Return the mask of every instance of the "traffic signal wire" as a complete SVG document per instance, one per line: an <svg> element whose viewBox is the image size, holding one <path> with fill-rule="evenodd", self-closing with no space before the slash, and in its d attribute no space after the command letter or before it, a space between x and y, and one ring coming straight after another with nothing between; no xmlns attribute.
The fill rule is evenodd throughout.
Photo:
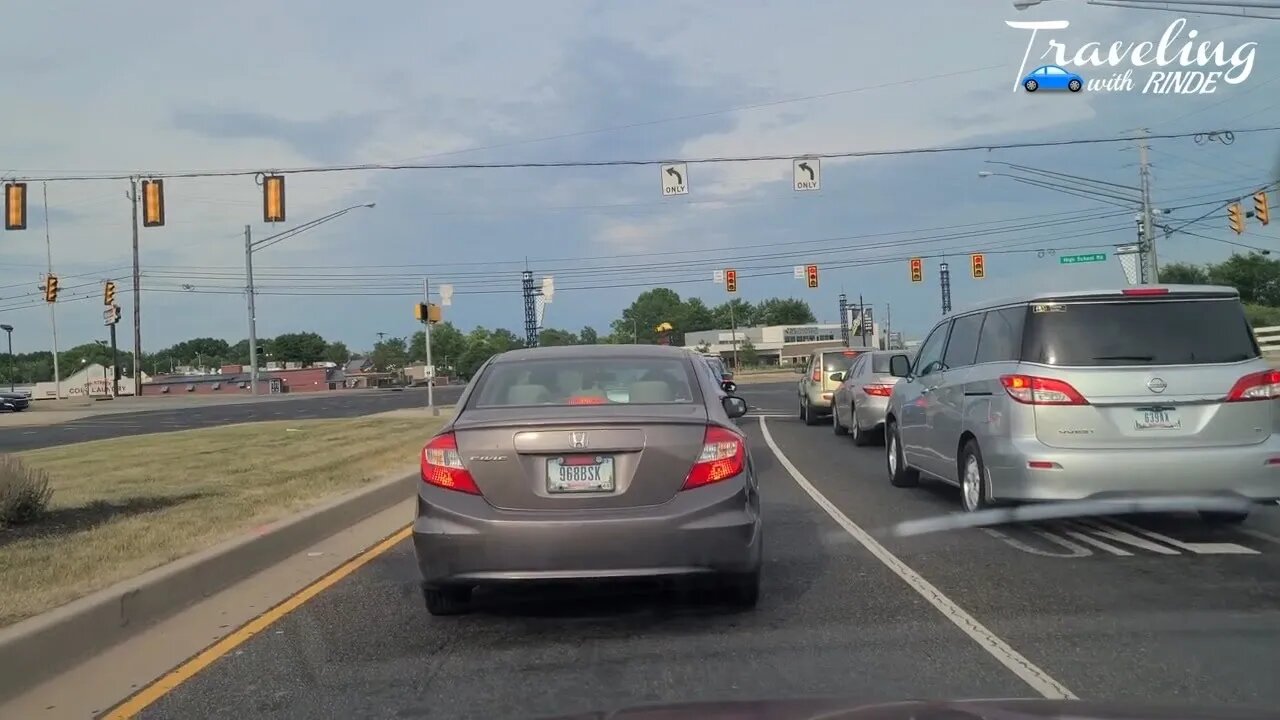
<svg viewBox="0 0 1280 720"><path fill-rule="evenodd" d="M34 176L6 176L6 179L24 182L56 182L126 180L138 178L178 179L256 176L268 171L274 174L311 174L353 172L410 170L461 170L618 167L657 166L671 163L698 164L730 164L789 161L799 158L828 159L843 159L893 157L970 152L1125 143L1141 140L1179 139L1193 138L1210 130L1195 132L1148 134L1128 134L1109 137L1075 138L1069 139L871 150L855 150L832 152L804 152L783 154L670 158L522 162L466 163L378 163L301 166L291 168L207 170L186 170L162 172L140 171ZM1228 130L1216 129L1211 132L1231 132L1237 135L1278 131L1280 126Z"/></svg>

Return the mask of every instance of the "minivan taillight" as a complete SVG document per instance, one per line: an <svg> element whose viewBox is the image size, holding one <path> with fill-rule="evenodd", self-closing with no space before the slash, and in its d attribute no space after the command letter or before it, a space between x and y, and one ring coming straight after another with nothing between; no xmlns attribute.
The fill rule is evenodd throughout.
<svg viewBox="0 0 1280 720"><path fill-rule="evenodd" d="M1082 395L1068 383L1055 379L1024 375L1002 375L999 380L1011 398L1020 403L1035 405L1087 405L1088 403Z"/></svg>
<svg viewBox="0 0 1280 720"><path fill-rule="evenodd" d="M1226 402L1236 402L1274 399L1280 396L1280 371L1274 369L1251 374L1240 378L1231 389L1226 398Z"/></svg>
<svg viewBox="0 0 1280 720"><path fill-rule="evenodd" d="M812 372L811 379L812 382L819 382L821 379L821 369L816 369Z"/></svg>
<svg viewBox="0 0 1280 720"><path fill-rule="evenodd" d="M711 425L707 427L701 452L689 473L682 489L686 490L711 484L735 477L744 471L746 462L746 454L744 438L736 433L723 427Z"/></svg>
<svg viewBox="0 0 1280 720"><path fill-rule="evenodd" d="M462 463L457 447L456 439L453 433L445 433L432 438L423 449L421 456L421 473L423 481L438 487L477 495L481 493L471 474Z"/></svg>

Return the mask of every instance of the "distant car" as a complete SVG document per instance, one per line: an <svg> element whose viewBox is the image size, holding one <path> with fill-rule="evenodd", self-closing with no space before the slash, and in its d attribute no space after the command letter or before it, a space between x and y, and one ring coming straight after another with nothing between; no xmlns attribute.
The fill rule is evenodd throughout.
<svg viewBox="0 0 1280 720"><path fill-rule="evenodd" d="M928 334L913 363L903 354L891 358L891 374L898 378L886 414L886 465L892 486L913 487L923 475L960 487L963 509L972 513L998 503L1092 500L1153 496L1207 496L1243 502L1246 510L1200 512L1205 521L1231 523L1246 519L1248 503L1280 500L1280 373L1263 358L1236 290L1228 287L1177 285L1092 291L1044 292L989 303L946 317Z"/></svg>
<svg viewBox="0 0 1280 720"><path fill-rule="evenodd" d="M723 392L702 358L694 352L671 346L595 345L520 349L497 355L484 364L457 403L458 411L424 447L413 537L426 608L433 616L467 612L475 585L560 580L654 577L708 581L732 604L747 609L758 602L762 556L761 505L757 478L744 434L733 421L747 412L745 400Z"/></svg>
<svg viewBox="0 0 1280 720"><path fill-rule="evenodd" d="M23 411L29 408L31 400L29 394L24 392L10 391L0 392L0 411L9 412L18 412Z"/></svg>
<svg viewBox="0 0 1280 720"><path fill-rule="evenodd" d="M894 386L899 380L890 374L890 359L902 351L874 351L865 353L856 359L833 396L832 426L837 435L850 435L856 445L863 446L883 439L885 411Z"/></svg>
<svg viewBox="0 0 1280 720"><path fill-rule="evenodd" d="M1034 92L1040 89L1049 90L1067 90L1071 92L1079 92L1083 87L1083 79L1078 75L1056 65L1045 65L1034 70L1023 79L1022 84L1027 92Z"/></svg>
<svg viewBox="0 0 1280 720"><path fill-rule="evenodd" d="M831 403L834 392L843 380L843 373L849 369L857 357L868 350L858 349L833 349L813 352L796 371L804 374L797 386L799 398L799 417L808 425L816 425L831 414Z"/></svg>

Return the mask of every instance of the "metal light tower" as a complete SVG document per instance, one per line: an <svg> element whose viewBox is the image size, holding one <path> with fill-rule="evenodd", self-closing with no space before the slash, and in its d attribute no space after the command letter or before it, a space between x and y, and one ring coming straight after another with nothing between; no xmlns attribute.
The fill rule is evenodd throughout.
<svg viewBox="0 0 1280 720"><path fill-rule="evenodd" d="M950 313L952 308L951 297L951 290L948 263L942 262L939 266L939 273L941 294L942 306L942 312L944 315Z"/></svg>
<svg viewBox="0 0 1280 720"><path fill-rule="evenodd" d="M840 325L842 340L845 347L849 347L850 339L850 331L848 313L847 294L841 293L838 298Z"/></svg>

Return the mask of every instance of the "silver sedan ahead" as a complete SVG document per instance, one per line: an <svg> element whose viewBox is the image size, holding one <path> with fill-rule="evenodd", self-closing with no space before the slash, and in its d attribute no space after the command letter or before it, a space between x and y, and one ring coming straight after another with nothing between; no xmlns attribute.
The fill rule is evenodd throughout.
<svg viewBox="0 0 1280 720"><path fill-rule="evenodd" d="M894 386L899 379L890 375L890 357L903 351L873 351L861 355L854 363L835 392L833 398L832 424L834 432L839 435L850 434L856 445L863 446L883 442L885 411Z"/></svg>

